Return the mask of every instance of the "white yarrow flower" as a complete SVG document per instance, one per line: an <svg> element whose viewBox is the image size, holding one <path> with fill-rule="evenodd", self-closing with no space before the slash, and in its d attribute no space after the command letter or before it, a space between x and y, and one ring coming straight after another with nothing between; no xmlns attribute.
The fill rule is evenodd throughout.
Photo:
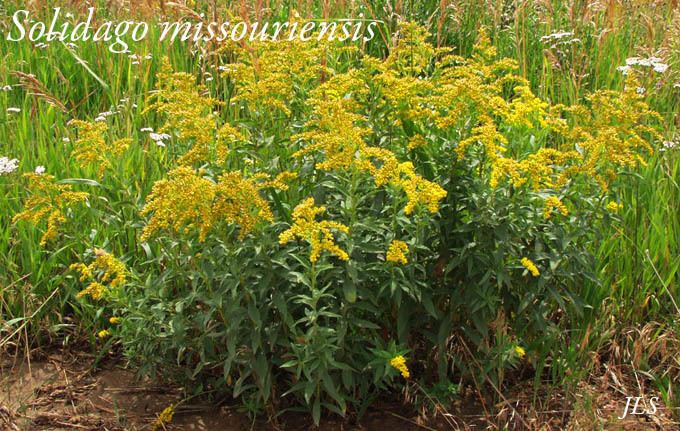
<svg viewBox="0 0 680 431"><path fill-rule="evenodd" d="M655 63L653 66L653 70L658 73L663 73L667 70L669 66L667 64L661 63Z"/></svg>
<svg viewBox="0 0 680 431"><path fill-rule="evenodd" d="M35 168L35 173L39 175L41 175L45 173L46 172L46 168L44 166L40 165Z"/></svg>
<svg viewBox="0 0 680 431"><path fill-rule="evenodd" d="M9 107L11 108L7 108L7 113L20 113L21 111L21 109L16 107Z"/></svg>
<svg viewBox="0 0 680 431"><path fill-rule="evenodd" d="M541 42L559 41L559 40L574 36L574 32L558 32L552 34L541 37Z"/></svg>
<svg viewBox="0 0 680 431"><path fill-rule="evenodd" d="M626 59L626 66L622 66L618 69L621 71L624 71L624 74L629 70L631 66L652 67L655 72L660 73L664 73L669 68L668 64L664 63L662 58L652 56L648 58L633 57ZM628 69L621 69L625 67Z"/></svg>
<svg viewBox="0 0 680 431"><path fill-rule="evenodd" d="M10 174L14 172L18 169L19 161L16 159L10 159L7 157L0 157L0 176Z"/></svg>
<svg viewBox="0 0 680 431"><path fill-rule="evenodd" d="M7 92L12 91L12 89L13 89L11 85L6 85L2 87L2 91Z"/></svg>
<svg viewBox="0 0 680 431"><path fill-rule="evenodd" d="M153 133L154 131L154 129L149 127L146 127L139 130L142 132L148 132Z"/></svg>
<svg viewBox="0 0 680 431"><path fill-rule="evenodd" d="M660 149L661 152L664 152L676 149L676 148L680 148L680 138L673 141L664 141L661 148Z"/></svg>
<svg viewBox="0 0 680 431"><path fill-rule="evenodd" d="M617 70L621 72L623 75L627 75L631 69L631 66L627 65L623 65L625 66L621 66L617 67Z"/></svg>
<svg viewBox="0 0 680 431"><path fill-rule="evenodd" d="M163 133L163 134L154 133L150 133L149 137L156 143L156 145L161 147L165 147L166 145L164 141L171 138L172 137L168 134Z"/></svg>

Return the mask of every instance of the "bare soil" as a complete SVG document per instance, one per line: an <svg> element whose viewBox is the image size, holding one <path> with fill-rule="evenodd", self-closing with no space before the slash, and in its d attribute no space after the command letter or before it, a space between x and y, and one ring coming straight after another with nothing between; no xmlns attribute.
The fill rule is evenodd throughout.
<svg viewBox="0 0 680 431"><path fill-rule="evenodd" d="M0 357L0 431L67 430L151 430L161 410L183 398L179 390L168 386L160 386L150 381L137 379L133 371L124 368L120 361L106 360L98 369L93 369L94 357L84 353L55 353L30 361L23 357ZM515 389L515 395L494 406L482 404L473 397L464 397L435 419L426 421L404 406L384 403L366 414L358 423L338 418L325 419L319 429L337 431L353 430L372 431L472 430L504 429L497 424L507 424L507 429L548 430L646 430L680 430L680 423L672 421L672 409L662 405L656 414L630 416L622 421L618 419L626 403L625 392L637 397L636 392L626 392L624 381L611 374L582 384L569 403L561 394L554 394L548 399L536 401L528 383L525 389L519 384ZM233 406L226 405L216 406L197 402L181 404L171 423L159 428L168 430L225 431L257 430L300 431L314 428L306 415L284 414L276 424L253 420ZM486 413L491 407L494 411L493 416ZM655 395L650 391L646 397Z"/></svg>

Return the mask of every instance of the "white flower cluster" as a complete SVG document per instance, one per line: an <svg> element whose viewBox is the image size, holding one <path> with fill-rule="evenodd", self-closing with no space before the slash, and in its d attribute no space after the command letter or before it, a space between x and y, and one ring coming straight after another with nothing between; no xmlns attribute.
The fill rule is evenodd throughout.
<svg viewBox="0 0 680 431"><path fill-rule="evenodd" d="M10 174L14 172L18 169L19 161L16 159L10 159L7 157L0 157L0 176Z"/></svg>
<svg viewBox="0 0 680 431"><path fill-rule="evenodd" d="M117 114L117 112L115 111L108 111L100 113L97 116L94 121L98 122L102 122L106 121L107 117Z"/></svg>
<svg viewBox="0 0 680 431"><path fill-rule="evenodd" d="M617 70L621 72L626 76L634 66L647 67L651 67L655 72L660 73L664 73L669 68L668 64L664 63L662 59L657 57L642 58L638 57L631 57L626 60L626 64L617 68Z"/></svg>
<svg viewBox="0 0 680 431"><path fill-rule="evenodd" d="M137 65L141 64L142 60L150 60L153 58L152 54L148 54L143 57L137 54L130 54L129 53L128 58L132 60L131 64L133 65Z"/></svg>
<svg viewBox="0 0 680 431"><path fill-rule="evenodd" d="M146 127L139 130L142 132L150 133L149 134L150 139L154 141L158 147L166 147L165 141L171 138L170 134L162 133L154 133L153 128Z"/></svg>
<svg viewBox="0 0 680 431"><path fill-rule="evenodd" d="M135 103L131 103L130 105L130 98L121 98L117 107L118 109L123 110L129 107L133 109L137 109L138 107L139 106Z"/></svg>
<svg viewBox="0 0 680 431"><path fill-rule="evenodd" d="M680 137L678 137L673 140L669 141L664 141L662 146L659 150L663 152L672 150L680 148Z"/></svg>
<svg viewBox="0 0 680 431"><path fill-rule="evenodd" d="M574 32L558 32L552 34L541 37L541 41L545 44L551 44L550 48L554 49L558 47L558 45L570 45L579 43L582 41L578 38L574 38Z"/></svg>
<svg viewBox="0 0 680 431"><path fill-rule="evenodd" d="M0 88L1 91L6 92L12 91L12 89L13 89L11 85L5 85Z"/></svg>

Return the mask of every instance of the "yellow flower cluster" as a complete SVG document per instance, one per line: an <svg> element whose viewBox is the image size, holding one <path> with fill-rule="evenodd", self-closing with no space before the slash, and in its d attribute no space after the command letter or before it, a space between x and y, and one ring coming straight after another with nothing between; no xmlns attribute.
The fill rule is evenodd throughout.
<svg viewBox="0 0 680 431"><path fill-rule="evenodd" d="M103 339L108 338L110 335L110 331L105 329L98 332L97 335L98 338Z"/></svg>
<svg viewBox="0 0 680 431"><path fill-rule="evenodd" d="M195 83L195 77L189 73L173 72L167 57L163 62L158 78L157 90L148 98L150 103L144 112L155 111L164 115L166 120L159 132L174 134L180 139L190 143L192 147L177 161L181 165L190 165L203 161L208 161L214 157L223 161L226 157L228 146L231 142L242 139L241 135L234 129L225 127L218 131L216 117L213 113L214 108L223 104L223 102L202 95L207 89Z"/></svg>
<svg viewBox="0 0 680 431"><path fill-rule="evenodd" d="M282 41L253 42L243 47L228 47L234 50L240 62L224 66L223 75L232 79L236 85L237 95L231 99L235 102L246 102L248 106L260 113L274 110L281 112L287 116L291 114L289 103L295 96L297 89L304 88L309 88L312 83L321 79L324 69L324 59L326 54L325 45L319 42L305 42L297 40L280 40Z"/></svg>
<svg viewBox="0 0 680 431"><path fill-rule="evenodd" d="M165 429L165 425L171 423L173 419L175 411L175 406L171 404L164 409L158 416L154 422L152 426L152 431L157 431L163 429Z"/></svg>
<svg viewBox="0 0 680 431"><path fill-rule="evenodd" d="M314 199L310 197L305 200L295 208L292 215L293 219L293 224L289 229L281 233L279 237L279 241L281 245L288 243L296 238L307 241L310 245L311 249L310 256L310 262L315 263L323 251L326 251L345 261L349 259L349 255L335 243L335 238L331 230L334 230L345 233L349 232L348 227L343 224L337 222L325 220L317 222L316 217L324 213L327 209L323 206L319 207L315 206Z"/></svg>
<svg viewBox="0 0 680 431"><path fill-rule="evenodd" d="M480 125L471 129L471 136L461 141L455 149L458 159L464 159L467 148L473 144L479 143L484 147L486 156L493 162L505 152L508 141L506 137L498 131L496 124L490 116L483 116Z"/></svg>
<svg viewBox="0 0 680 431"><path fill-rule="evenodd" d="M198 228L201 240L205 237L212 227L212 207L215 196L215 183L199 175L193 168L182 166L170 171L168 180L160 180L155 183L142 211L142 215L153 214L142 233L141 240L146 242L156 231L167 230L186 233L193 227Z"/></svg>
<svg viewBox="0 0 680 431"><path fill-rule="evenodd" d="M96 249L94 261L88 265L81 263L71 264L70 269L79 273L81 282L89 281L88 286L77 294L77 298L81 298L89 295L92 299L97 300L101 299L112 289L122 285L127 281L127 269L123 263L114 256L104 250Z"/></svg>
<svg viewBox="0 0 680 431"><path fill-rule="evenodd" d="M393 240L389 246L386 256L386 260L389 262L400 263L406 265L408 262L406 255L409 251L408 245L403 241L397 240Z"/></svg>
<svg viewBox="0 0 680 431"><path fill-rule="evenodd" d="M74 143L74 149L72 156L79 162L82 167L93 166L97 166L97 176L101 178L103 176L106 169L111 167L113 163L112 159L119 156L126 151L133 140L127 138L118 140L108 145L105 138L108 128L107 124L103 122L94 122L94 123L77 120L73 120L70 124L78 129L78 138Z"/></svg>
<svg viewBox="0 0 680 431"><path fill-rule="evenodd" d="M436 213L439 209L439 202L446 197L447 193L441 186L425 179L416 173L414 165L410 162L399 163L394 153L385 149L367 146L363 148L362 154L365 158L356 162L357 166L370 173L374 178L377 186L388 184L403 190L409 200L403 210L407 215L412 213L418 204L423 204L432 213ZM372 160L378 160L378 167Z"/></svg>
<svg viewBox="0 0 680 431"><path fill-rule="evenodd" d="M532 275L532 276L536 277L540 276L540 272L534 262L527 258L528 257L524 257L521 259L521 263Z"/></svg>
<svg viewBox="0 0 680 431"><path fill-rule="evenodd" d="M649 109L642 96L636 92L637 83L630 77L624 91L599 91L587 98L588 106L551 106L533 94L527 80L517 75L517 63L511 59L496 59L496 51L483 30L471 59L445 54L435 58L442 52L430 46L421 32L410 30L414 35L406 44L413 54L402 52L394 55L414 63L414 70L403 69L396 60L382 64L366 61L373 73L371 79L382 95L386 107L399 125L404 120L419 122L424 130L434 125L437 129L461 128L461 121L472 121L473 126L468 135L462 138L455 149L458 160L466 159L469 147L479 144L482 151L480 158L490 169L489 183L494 188L507 179L515 188L528 184L536 190L564 187L575 175L582 175L596 180L604 191L616 174L614 169L643 163L646 155L653 151L649 141L662 138L658 131L649 125L651 120L660 120L659 115ZM533 150L524 156L516 151L509 157L508 133L518 128L540 129L541 134L552 134L557 145ZM398 71L421 72L429 67L434 67L429 79L415 79Z"/></svg>
<svg viewBox="0 0 680 431"><path fill-rule="evenodd" d="M411 162L400 163L394 153L387 149L367 145L363 139L370 131L354 124L362 120L362 116L348 111L342 101L325 100L317 102L314 119L306 124L313 130L297 135L298 139L311 142L293 155L297 158L316 151L322 152L324 160L316 165L320 170L345 169L355 169L372 174L378 187L389 184L404 191L408 199L405 209L405 214L411 214L418 204L424 204L433 214L439 210L439 203L446 195L446 191L438 185L420 176Z"/></svg>
<svg viewBox="0 0 680 431"><path fill-rule="evenodd" d="M293 157L301 157L314 152L322 152L324 159L315 166L321 170L349 169L356 163L361 150L365 147L364 138L369 134L370 130L354 125L363 118L357 114L348 111L345 104L340 100L320 100L314 110L314 118L305 124L310 130L294 136L294 138L308 143L300 150L294 153Z"/></svg>
<svg viewBox="0 0 680 431"><path fill-rule="evenodd" d="M273 222L273 215L268 203L261 195L261 190L268 188L287 189L287 182L296 177L295 173L283 172L271 181L267 174L256 174L249 178L237 171L223 173L215 183L190 167L182 166L170 172L168 180L162 180L155 183L142 211L142 215L152 215L140 238L145 242L157 231L168 230L185 234L194 228L198 229L200 241L204 241L208 233L222 221L239 225L241 239L253 230L260 221Z"/></svg>
<svg viewBox="0 0 680 431"><path fill-rule="evenodd" d="M623 207L623 204L618 203L615 201L610 201L607 205L606 207L608 211L612 212L616 212L620 211Z"/></svg>
<svg viewBox="0 0 680 431"><path fill-rule="evenodd" d="M391 359L390 364L393 367L398 370L405 379L410 378L410 372L406 364L406 360L401 354Z"/></svg>
<svg viewBox="0 0 680 431"><path fill-rule="evenodd" d="M524 358L526 356L526 352L524 348L520 346L515 346L513 350L514 350L515 354L520 358Z"/></svg>
<svg viewBox="0 0 680 431"><path fill-rule="evenodd" d="M50 241L57 237L59 225L66 221L66 212L68 208L87 199L89 193L73 191L71 185L56 183L55 177L47 174L28 173L24 175L28 182L29 197L24 203L24 209L13 217L13 223L22 220L37 225L43 221L47 220L47 229L42 236L40 242L41 246L45 246Z"/></svg>
<svg viewBox="0 0 680 431"><path fill-rule="evenodd" d="M409 140L407 147L410 151L411 150L425 146L427 143L426 139L421 135L417 134L412 137Z"/></svg>
<svg viewBox="0 0 680 431"><path fill-rule="evenodd" d="M549 196L545 201L544 212L544 216L546 219L550 219L554 210L558 211L564 216L568 216L569 212L566 206L559 198L554 196Z"/></svg>
<svg viewBox="0 0 680 431"><path fill-rule="evenodd" d="M385 62L386 66L408 75L417 75L423 72L430 64L431 59L435 54L436 50L427 42L429 35L428 31L423 27L413 22L400 22L395 37L395 44Z"/></svg>

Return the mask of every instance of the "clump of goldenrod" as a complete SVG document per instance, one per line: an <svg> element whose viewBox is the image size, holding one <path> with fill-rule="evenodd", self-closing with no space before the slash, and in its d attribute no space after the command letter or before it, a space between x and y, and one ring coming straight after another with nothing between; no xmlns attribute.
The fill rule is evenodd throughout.
<svg viewBox="0 0 680 431"><path fill-rule="evenodd" d="M223 127L218 134L216 117L213 113L214 108L223 104L223 102L203 95L207 88L196 84L194 76L188 73L178 72L173 72L167 57L163 62L158 78L157 90L150 97L150 104L144 112L155 111L165 116L165 123L158 132L173 133L180 139L190 143L191 147L177 162L181 165L191 165L198 162L210 160L214 157L224 161L230 143L242 137L232 128Z"/></svg>
<svg viewBox="0 0 680 431"><path fill-rule="evenodd" d="M103 122L94 122L94 123L77 120L73 120L70 124L79 129L78 138L74 143L74 149L72 156L84 167L93 165L97 167L97 173L98 177L102 177L106 169L111 167L113 163L112 159L124 153L133 140L127 138L117 140L108 145L105 136L108 130L107 124Z"/></svg>
<svg viewBox="0 0 680 431"><path fill-rule="evenodd" d="M79 273L81 282L89 282L86 288L78 293L77 298L88 296L95 300L102 299L110 290L125 284L128 272L124 263L111 254L101 249L95 249L95 259L88 265L81 263L71 264L70 269Z"/></svg>
<svg viewBox="0 0 680 431"><path fill-rule="evenodd" d="M357 154L365 145L363 140L370 130L356 125L361 119L360 115L347 111L341 102L328 102L319 104L315 110L313 118L306 125L310 130L295 136L294 138L309 142L302 149L295 153L293 157L301 157L314 152L319 152L323 155L324 159L316 165L318 170L349 169L357 161Z"/></svg>
<svg viewBox="0 0 680 431"><path fill-rule="evenodd" d="M387 66L407 75L417 75L424 71L430 64L431 60L435 53L435 49L427 41L429 34L425 28L413 22L408 22L404 21L399 23L395 39L395 44L385 62Z"/></svg>
<svg viewBox="0 0 680 431"><path fill-rule="evenodd" d="M406 359L401 355L399 355L391 359L390 364L393 367L398 370L405 379L410 378L410 372L406 363Z"/></svg>
<svg viewBox="0 0 680 431"><path fill-rule="evenodd" d="M23 176L27 181L27 188L30 194L29 198L24 203L23 210L12 218L14 223L20 220L29 222L34 225L39 225L42 221L47 220L47 228L40 240L40 245L44 246L50 241L57 237L59 225L65 222L68 208L86 200L89 195L85 192L74 192L71 185L57 183L54 176L46 174L28 173Z"/></svg>
<svg viewBox="0 0 680 431"><path fill-rule="evenodd" d="M332 254L343 260L349 260L349 255L335 243L335 237L331 230L348 233L350 229L345 225L338 222L325 220L321 221L316 220L317 216L321 215L326 211L326 207L322 206L319 207L315 206L314 198L310 197L298 205L294 210L292 215L293 219L293 224L289 229L281 233L279 237L280 244L285 244L297 238L308 242L311 248L310 257L310 262L315 263L323 251L327 251Z"/></svg>
<svg viewBox="0 0 680 431"><path fill-rule="evenodd" d="M618 203L615 201L611 201L607 204L606 209L611 212L616 212L620 211L623 207L623 204L619 203Z"/></svg>
<svg viewBox="0 0 680 431"><path fill-rule="evenodd" d="M239 60L235 63L223 66L223 76L228 77L234 81L237 91L232 100L237 103L243 102L252 110L260 114L270 111L282 113L287 116L291 114L290 101L295 99L298 92L302 89L316 86L324 74L328 42L318 41L280 40L263 42L254 41L243 47L233 46L234 52Z"/></svg>
<svg viewBox="0 0 680 431"><path fill-rule="evenodd" d="M148 240L156 231L167 230L182 233L186 233L193 229L197 229L202 242L212 230L222 222L233 223L240 226L240 239L251 232L260 221L270 222L274 219L268 203L261 195L262 190L268 188L287 189L287 183L297 175L285 171L272 180L267 174L256 174L251 177L246 177L238 171L224 173L215 181L205 177L199 172L187 166L180 166L169 173L169 178L155 183L142 211L142 215L152 215L142 233L141 240Z"/></svg>
<svg viewBox="0 0 680 431"><path fill-rule="evenodd" d="M557 210L560 213L566 217L569 213L569 212L566 206L559 198L554 196L550 196L545 200L544 213L544 217L549 220L552 216L553 211Z"/></svg>
<svg viewBox="0 0 680 431"><path fill-rule="evenodd" d="M403 241L397 240L393 240L390 244L386 256L386 260L389 262L400 263L404 265L408 263L407 255L409 250L408 245Z"/></svg>
<svg viewBox="0 0 680 431"><path fill-rule="evenodd" d="M540 276L540 272L535 263L528 258L527 257L523 257L520 262L532 275L532 276L536 277Z"/></svg>
<svg viewBox="0 0 680 431"><path fill-rule="evenodd" d="M173 419L175 411L175 406L171 404L164 409L158 416L151 427L152 431L157 431L161 429L165 429L165 425L171 423Z"/></svg>
<svg viewBox="0 0 680 431"><path fill-rule="evenodd" d="M186 232L195 226L198 230L203 240L212 227L212 206L215 196L215 184L208 179L201 176L192 168L186 166L182 166L170 171L168 179L158 181L154 184L151 194L147 197L145 206L142 211L142 215L152 214L151 218L144 229L141 236L142 241L146 241L154 232L162 230L170 230L176 232Z"/></svg>

